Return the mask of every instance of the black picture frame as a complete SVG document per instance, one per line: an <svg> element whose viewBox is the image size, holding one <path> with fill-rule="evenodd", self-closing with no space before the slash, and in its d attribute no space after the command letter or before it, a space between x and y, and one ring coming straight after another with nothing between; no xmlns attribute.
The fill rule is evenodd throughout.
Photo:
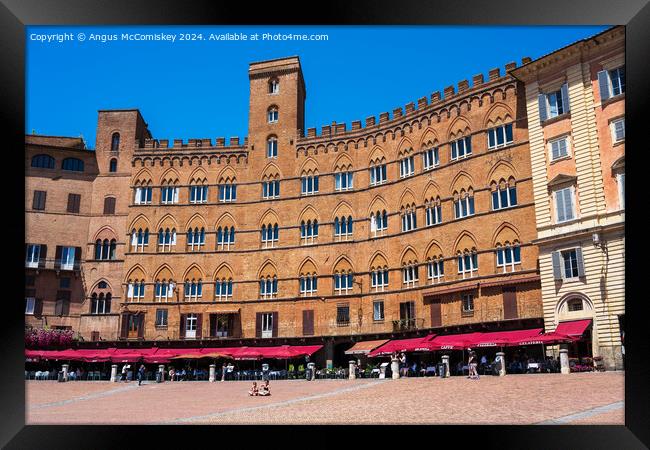
<svg viewBox="0 0 650 450"><path fill-rule="evenodd" d="M378 444L384 446L460 446L540 449L559 448L646 448L650 445L649 392L650 370L646 315L647 301L644 294L640 243L644 236L639 232L642 222L641 196L643 192L641 155L649 146L642 140L643 110L648 107L650 70L650 6L646 0L629 0L624 3L601 0L547 0L543 2L526 2L519 0L465 0L428 2L409 0L393 2L383 0L315 3L270 3L198 1L144 0L89 1L3 0L0 6L0 97L4 104L0 111L5 127L3 161L6 195L4 199L8 209L4 248L10 250L4 274L10 292L3 301L0 354L0 397L2 404L0 444L6 448L102 448L142 445L153 447L221 445L250 447L254 445L319 446L332 430L321 427L292 427L291 435L285 427L264 427L262 433L248 433L240 427L211 428L204 426L178 428L134 426L25 426L25 385L23 377L24 355L22 285L13 281L24 277L20 253L24 251L18 236L24 236L24 198L14 192L21 192L25 181L19 170L11 169L23 165L25 101L25 25L156 24L341 24L376 25L380 24L575 25L626 25L626 139L630 158L626 206L626 236L632 236L632 245L626 252L626 291L630 300L626 302L625 426L454 426L418 427L417 436L412 434L414 427L400 427L394 430L383 427L355 427L345 439L325 439L326 445L363 446Z"/></svg>

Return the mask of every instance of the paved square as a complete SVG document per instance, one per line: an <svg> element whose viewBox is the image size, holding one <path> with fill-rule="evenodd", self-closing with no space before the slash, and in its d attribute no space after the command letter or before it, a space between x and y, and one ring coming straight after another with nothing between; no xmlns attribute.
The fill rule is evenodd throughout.
<svg viewBox="0 0 650 450"><path fill-rule="evenodd" d="M139 387L136 383L31 381L26 381L26 424L380 424L624 424L624 372L619 372L594 373L510 375L503 377L484 376L479 380L469 380L464 377L440 378L411 378L396 380L318 380L310 383L303 380L271 381L271 397L250 397L246 394L252 382L168 382L157 384L151 381Z"/></svg>

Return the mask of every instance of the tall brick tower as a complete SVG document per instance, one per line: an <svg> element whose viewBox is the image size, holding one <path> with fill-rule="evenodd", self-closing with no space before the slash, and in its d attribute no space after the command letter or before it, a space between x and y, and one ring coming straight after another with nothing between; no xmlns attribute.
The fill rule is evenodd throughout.
<svg viewBox="0 0 650 450"><path fill-rule="evenodd" d="M132 200L132 192L130 188L132 173L132 157L136 148L144 146L144 140L152 137L138 109L131 110L117 110L99 111L95 151L99 172L93 183L93 194L87 243L82 271L84 278L87 314L92 306L91 298L93 294L111 294L110 316L81 315L80 332L87 340L94 332L100 339L117 339L119 303L124 301L123 281L125 252L128 245L128 206ZM102 242L115 240L115 258L106 260L104 256L96 254L95 244L98 240Z"/></svg>
<svg viewBox="0 0 650 450"><path fill-rule="evenodd" d="M304 128L304 111L306 95L306 90L299 58L295 56L273 60L251 63L249 68L250 90L249 125L249 147L256 165L265 160L268 138L277 138L279 167L285 166L283 156L293 153L286 150L292 147L296 138ZM273 110L278 114L273 117L269 117L269 112Z"/></svg>

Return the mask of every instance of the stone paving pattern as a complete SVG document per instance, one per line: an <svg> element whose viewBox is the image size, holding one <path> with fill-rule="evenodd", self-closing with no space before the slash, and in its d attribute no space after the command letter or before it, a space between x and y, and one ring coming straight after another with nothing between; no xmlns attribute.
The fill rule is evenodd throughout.
<svg viewBox="0 0 650 450"><path fill-rule="evenodd" d="M455 376L449 379L429 378L412 378L396 380L321 380L310 382L300 380L271 381L271 397L250 397L246 394L252 382L167 382L160 384L150 382L138 387L136 383L27 381L27 424L159 424L163 423L210 424L534 424L583 412L587 414L566 423L575 424L624 424L624 411L622 407L599 413L589 413L591 409L622 402L624 398L624 372L595 373L511 375L504 377L486 376L477 381Z"/></svg>

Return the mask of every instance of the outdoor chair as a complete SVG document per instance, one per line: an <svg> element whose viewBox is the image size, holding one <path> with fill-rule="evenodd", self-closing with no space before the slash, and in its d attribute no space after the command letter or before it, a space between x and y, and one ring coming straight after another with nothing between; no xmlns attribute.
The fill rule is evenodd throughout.
<svg viewBox="0 0 650 450"><path fill-rule="evenodd" d="M36 379L35 375L35 371L30 371L29 374L29 379Z"/></svg>

